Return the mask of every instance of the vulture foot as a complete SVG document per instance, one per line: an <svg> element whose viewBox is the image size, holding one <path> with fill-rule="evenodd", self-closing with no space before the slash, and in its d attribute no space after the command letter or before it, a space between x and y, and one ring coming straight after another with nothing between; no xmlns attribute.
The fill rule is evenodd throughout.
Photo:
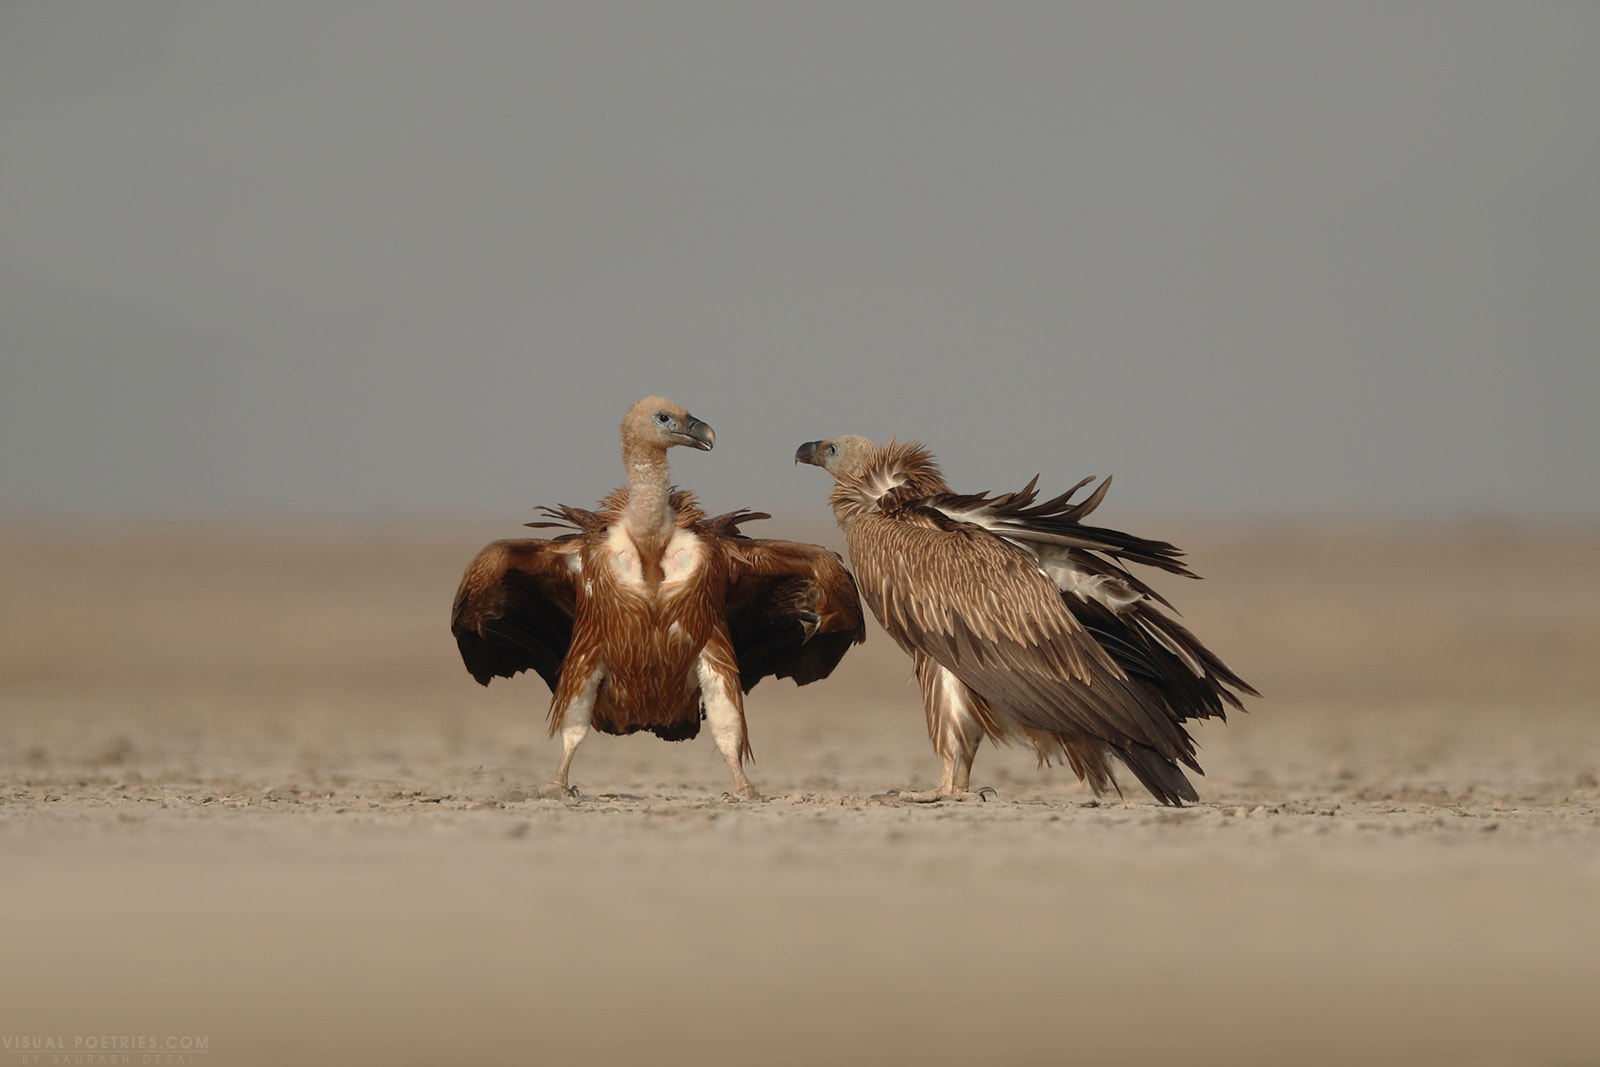
<svg viewBox="0 0 1600 1067"><path fill-rule="evenodd" d="M577 799L581 795L576 788L557 781L553 781L540 786L535 793L541 799Z"/></svg>

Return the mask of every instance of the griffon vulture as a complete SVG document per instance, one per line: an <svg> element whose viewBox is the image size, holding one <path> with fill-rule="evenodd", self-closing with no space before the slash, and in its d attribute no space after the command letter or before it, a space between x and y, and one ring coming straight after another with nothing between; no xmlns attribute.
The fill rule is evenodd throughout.
<svg viewBox="0 0 1600 1067"><path fill-rule="evenodd" d="M829 502L847 537L852 568L866 602L890 635L913 659L933 744L945 763L937 796L966 795L973 758L982 738L1031 744L1044 765L1063 759L1098 793L1116 786L1109 757L1115 754L1159 801L1175 806L1198 797L1179 764L1200 772L1192 739L1181 724L1191 719L1225 717L1225 704L1241 709L1240 694L1259 695L1159 606L1169 603L1121 565L1129 561L1193 578L1175 546L1081 523L1103 501L1109 478L1080 503L1071 499L1092 477L1053 499L1037 504L1036 478L1015 494L953 494L928 449L914 441L877 446L862 437L846 436L800 445L795 460L823 467L836 479Z"/></svg>
<svg viewBox="0 0 1600 1067"><path fill-rule="evenodd" d="M748 753L742 695L768 675L793 678L801 686L829 675L851 644L865 640L864 621L853 580L836 553L811 545L745 537L738 525L770 516L745 510L707 519L692 494L670 487L666 450L678 444L709 451L715 440L713 429L670 400L652 396L633 404L622 423L622 453L629 484L605 497L597 512L562 506L544 512L563 521L526 524L574 529L550 540L503 540L490 543L467 567L452 606L452 628L466 667L481 684L533 668L551 688L550 732L562 734L564 751L555 775L540 796L568 795L572 756L590 728L615 735L647 730L668 741L694 738L704 718L742 796L758 798L741 764Z"/></svg>

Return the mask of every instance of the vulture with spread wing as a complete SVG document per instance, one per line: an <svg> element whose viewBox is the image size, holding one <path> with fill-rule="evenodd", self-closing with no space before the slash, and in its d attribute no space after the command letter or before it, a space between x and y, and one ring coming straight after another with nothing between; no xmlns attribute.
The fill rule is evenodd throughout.
<svg viewBox="0 0 1600 1067"><path fill-rule="evenodd" d="M1193 578L1175 546L1081 523L1106 495L1109 479L1077 504L1071 497L1093 479L1086 479L1061 496L1037 504L1036 478L1015 494L953 494L928 449L914 441L877 446L864 438L848 436L802 444L795 460L823 467L836 479L829 503L847 536L851 564L862 594L888 633L913 659L933 744L945 763L937 796L966 795L974 756L982 738L1032 744L1042 764L1063 760L1097 792L1116 787L1109 756L1116 755L1160 802L1175 806L1198 797L1179 764L1200 772L1186 720L1225 716L1225 704L1242 709L1240 694L1259 695L1162 608L1172 605L1123 566L1126 561Z"/></svg>
<svg viewBox="0 0 1600 1067"><path fill-rule="evenodd" d="M678 444L709 451L715 440L710 427L670 400L651 396L632 405L621 426L628 485L607 495L596 512L566 506L546 510L557 522L528 523L537 527L569 527L573 531L550 539L503 540L490 543L468 566L454 600L451 625L466 667L481 684L533 668L551 688L550 731L562 734L564 751L556 774L540 795L568 795L571 759L590 728L615 735L647 730L668 741L694 738L705 720L742 796L759 797L741 766L748 751L742 696L764 676L789 677L802 685L828 676L852 644L865 640L864 622L853 579L836 554L819 546L745 537L739 524L770 516L745 510L707 519L691 494L670 486L666 450Z"/></svg>

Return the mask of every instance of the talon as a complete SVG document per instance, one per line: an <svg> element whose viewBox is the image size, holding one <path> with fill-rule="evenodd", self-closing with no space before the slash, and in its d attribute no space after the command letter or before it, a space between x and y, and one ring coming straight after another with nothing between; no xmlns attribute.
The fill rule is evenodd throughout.
<svg viewBox="0 0 1600 1067"><path fill-rule="evenodd" d="M977 795L981 802L988 802L988 795L993 795L998 801L998 791L992 787L985 786L977 790Z"/></svg>

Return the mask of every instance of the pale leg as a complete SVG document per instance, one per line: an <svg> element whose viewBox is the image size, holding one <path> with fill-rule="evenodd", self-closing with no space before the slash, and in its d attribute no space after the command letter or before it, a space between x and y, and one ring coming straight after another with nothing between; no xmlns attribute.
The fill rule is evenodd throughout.
<svg viewBox="0 0 1600 1067"><path fill-rule="evenodd" d="M957 798L968 796L971 767L985 733L977 715L975 695L958 678L932 659L918 654L913 662L923 697L930 739L944 763L937 796Z"/></svg>
<svg viewBox="0 0 1600 1067"><path fill-rule="evenodd" d="M577 749L589 731L597 692L604 675L604 668L595 670L580 692L567 707L562 722L563 755L557 770L550 782L538 789L540 798L562 798L575 795L569 784L570 768Z"/></svg>
<svg viewBox="0 0 1600 1067"><path fill-rule="evenodd" d="M940 793L944 795L960 795L969 791L971 769L977 750L982 738L980 734L973 737L960 735L961 745L956 751L944 753L944 768L940 785Z"/></svg>
<svg viewBox="0 0 1600 1067"><path fill-rule="evenodd" d="M731 683L725 674L714 669L703 654L698 661L698 672L706 717L714 742L733 772L737 795L753 800L763 799L743 771L742 761L746 749L745 724L742 707L742 696L735 674Z"/></svg>

